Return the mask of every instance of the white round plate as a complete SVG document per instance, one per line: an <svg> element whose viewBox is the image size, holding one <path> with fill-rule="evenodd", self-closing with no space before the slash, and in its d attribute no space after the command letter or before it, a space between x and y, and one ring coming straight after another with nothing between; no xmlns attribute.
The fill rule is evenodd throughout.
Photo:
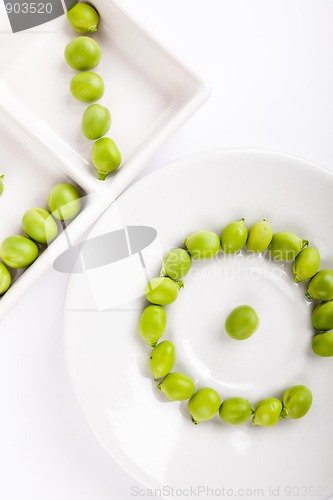
<svg viewBox="0 0 333 500"><path fill-rule="evenodd" d="M308 385L313 393L313 405L309 413L301 420L282 420L273 428L255 427L249 422L240 426L228 426L216 416L212 421L194 425L188 415L186 402L170 402L157 390L147 367L149 348L139 337L137 330L138 319L146 302L143 296L142 266L137 264L137 255L124 259L116 270L114 264L70 276L64 319L64 341L69 374L80 407L94 434L112 457L137 480L148 488L165 487L163 496L169 496L172 487L183 497L200 492L202 499L217 496L251 496L288 498L328 498L333 491L333 359L319 358L312 353L311 304L304 298L305 284L294 285L290 263L280 264L271 262L268 255L252 257L244 252L227 258L221 254L214 260L194 263L176 302L167 307L168 323L165 337L175 342L177 357L176 368L194 377L198 385L216 387L223 399L232 396L246 396L254 406L261 397L280 397L287 387L298 384ZM159 244L163 253L180 244L188 234L196 230L209 229L220 233L226 224L244 217L247 226L263 218L269 219L274 231L292 231L318 248L322 257L321 269L333 267L332 173L299 159L275 153L252 151L216 151L180 159L144 178L132 186L110 207L96 224L89 238L127 226L149 226L157 230L159 243L143 254L148 276L158 275L160 266ZM252 305L260 316L260 328L246 341L231 340L224 331L225 318L234 307L244 303ZM127 304L124 300L124 282L130 292ZM141 292L135 294L135 283L140 285ZM118 286L120 299L116 302Z"/></svg>

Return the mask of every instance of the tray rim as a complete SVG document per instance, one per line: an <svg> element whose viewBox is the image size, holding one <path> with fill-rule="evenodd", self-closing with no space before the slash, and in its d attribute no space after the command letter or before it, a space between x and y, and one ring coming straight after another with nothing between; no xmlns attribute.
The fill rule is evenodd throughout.
<svg viewBox="0 0 333 500"><path fill-rule="evenodd" d="M125 7L117 0L110 0L111 7L115 8L141 31L147 39L188 74L192 83L191 92L188 97L159 131L153 134L149 143L140 147L123 167L121 174L102 184L89 173L85 171L85 161L76 150L68 144L50 127L9 89L5 79L0 79L0 113L13 122L15 126L29 136L32 141L41 145L58 161L60 170L86 192L87 197L93 198L76 218L37 259L32 265L26 268L13 287L8 290L0 299L0 321L43 273L49 268L56 257L68 247L67 238L73 243L77 242L82 235L116 199L138 175L158 149L175 131L181 127L209 97L211 90L209 82L163 42L158 39L152 32ZM73 157L81 163L82 173L78 165L73 164Z"/></svg>

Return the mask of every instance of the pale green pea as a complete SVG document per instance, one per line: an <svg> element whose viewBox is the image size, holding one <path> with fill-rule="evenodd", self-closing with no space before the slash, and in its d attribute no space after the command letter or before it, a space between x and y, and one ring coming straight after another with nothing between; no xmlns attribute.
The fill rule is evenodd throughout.
<svg viewBox="0 0 333 500"><path fill-rule="evenodd" d="M219 252L220 248L220 241L219 237L215 232L207 230L208 231L198 231L191 234L185 239L184 243L188 250L190 254L193 258L202 259L212 258Z"/></svg>
<svg viewBox="0 0 333 500"><path fill-rule="evenodd" d="M38 246L30 239L24 236L20 235L14 235L8 237L1 243L0 248L0 256L1 258L7 266L17 269L29 266L31 263L35 261L38 256Z"/></svg>
<svg viewBox="0 0 333 500"><path fill-rule="evenodd" d="M81 205L80 194L74 185L67 183L60 183L53 186L49 194L48 199L48 204L50 211L54 217L63 221L75 218L81 210Z"/></svg>
<svg viewBox="0 0 333 500"><path fill-rule="evenodd" d="M317 249L312 247L306 247L298 254L293 264L294 282L297 283L312 278L317 272L319 268L320 262L320 255Z"/></svg>
<svg viewBox="0 0 333 500"><path fill-rule="evenodd" d="M158 383L157 389L162 391L170 400L175 401L180 401L189 399L193 395L195 391L195 386L193 380L181 373L176 372L172 372L167 375L159 385Z"/></svg>
<svg viewBox="0 0 333 500"><path fill-rule="evenodd" d="M89 71L85 71L77 74L71 79L70 84L70 90L73 97L78 100L85 103L90 103L96 101L102 97L105 89L103 80L101 76L94 72Z"/></svg>
<svg viewBox="0 0 333 500"><path fill-rule="evenodd" d="M298 385L287 389L283 394L282 399L283 409L281 415L282 418L287 418L296 419L301 418L307 414L312 404L312 393L306 386L302 385Z"/></svg>
<svg viewBox="0 0 333 500"><path fill-rule="evenodd" d="M220 407L219 411L219 415L222 420L227 423L235 425L241 424L247 421L253 413L251 406L248 400L240 397L233 397L223 401Z"/></svg>
<svg viewBox="0 0 333 500"><path fill-rule="evenodd" d="M0 263L0 295L3 295L9 288L11 284L11 275L9 271L5 265L1 262Z"/></svg>
<svg viewBox="0 0 333 500"><path fill-rule="evenodd" d="M70 24L74 29L78 33L82 34L89 33L93 33L97 31L99 20L99 16L97 12L94 7L88 4L80 2L71 7L67 12L67 18Z"/></svg>
<svg viewBox="0 0 333 500"><path fill-rule="evenodd" d="M170 304L176 300L178 296L179 289L183 287L183 283L179 281L174 281L168 277L156 277L151 280L147 285L145 290L145 294L148 301L154 304L160 305L162 306Z"/></svg>
<svg viewBox="0 0 333 500"><path fill-rule="evenodd" d="M261 221L259 221L252 225L250 229L248 234L248 238L246 244L248 250L254 252L262 252L267 249L272 239L273 233L272 228L265 218Z"/></svg>
<svg viewBox="0 0 333 500"><path fill-rule="evenodd" d="M333 300L329 300L331 301L323 302L319 303L315 308L312 314L312 323L314 328L320 331L327 331L333 329Z"/></svg>
<svg viewBox="0 0 333 500"><path fill-rule="evenodd" d="M149 366L152 373L154 377L155 381L161 378L166 376L172 369L174 365L175 361L175 348L173 343L169 341L165 340L155 346L150 355L149 362Z"/></svg>
<svg viewBox="0 0 333 500"><path fill-rule="evenodd" d="M333 332L331 331L325 331L327 332L316 334L312 341L312 349L315 354L322 357L332 357L333 355Z"/></svg>
<svg viewBox="0 0 333 500"><path fill-rule="evenodd" d="M320 270L311 278L306 295L307 299L314 299L324 301L328 301L333 299L333 270Z"/></svg>
<svg viewBox="0 0 333 500"><path fill-rule="evenodd" d="M111 118L110 111L106 107L99 104L92 104L87 107L83 115L81 125L81 130L84 136L90 140L94 140L98 139L107 133L111 125Z"/></svg>
<svg viewBox="0 0 333 500"><path fill-rule="evenodd" d="M138 329L141 337L152 347L156 345L158 341L163 335L166 327L167 319L167 315L165 310L161 306L157 305L148 305L143 311L140 317Z"/></svg>
<svg viewBox="0 0 333 500"><path fill-rule="evenodd" d="M97 66L100 61L101 57L101 49L97 42L93 39L89 37L84 36L80 36L75 38L68 43L65 48L64 55L66 61L68 65L74 69L81 71L89 70Z"/></svg>
<svg viewBox="0 0 333 500"><path fill-rule="evenodd" d="M177 248L170 251L166 256L163 261L162 274L168 276L174 280L179 280L183 278L189 271L191 267L192 263L191 257L187 251L181 248Z"/></svg>
<svg viewBox="0 0 333 500"><path fill-rule="evenodd" d="M253 417L252 421L253 425L260 426L273 426L277 424L280 418L282 410L282 405L281 401L275 398L267 398L258 402L255 408Z"/></svg>
<svg viewBox="0 0 333 500"><path fill-rule="evenodd" d="M221 404L221 400L219 395L214 389L210 388L202 388L197 391L190 399L188 403L188 409L191 416L194 424L198 424L198 423L212 419L218 411Z"/></svg>
<svg viewBox="0 0 333 500"><path fill-rule="evenodd" d="M257 329L259 325L259 318L255 310L251 306L245 305L241 305L232 310L232 311L228 316L225 322L225 329L229 336L237 340L244 340L250 337Z"/></svg>
<svg viewBox="0 0 333 500"><path fill-rule="evenodd" d="M270 243L269 248L272 256L277 260L284 260L282 261L294 260L301 250L308 244L307 240L300 239L298 236L293 233L287 232L280 232L274 234Z"/></svg>
<svg viewBox="0 0 333 500"><path fill-rule="evenodd" d="M0 178L0 197L3 193L4 189L3 178L4 180L4 175L1 175Z"/></svg>
<svg viewBox="0 0 333 500"><path fill-rule="evenodd" d="M22 227L25 233L34 240L39 243L44 244L49 244L54 240L58 233L58 227L50 212L43 208L33 208L26 211L22 219Z"/></svg>
<svg viewBox="0 0 333 500"><path fill-rule="evenodd" d="M230 254L234 253L241 250L244 246L246 242L248 234L247 228L244 223L244 218L239 221L230 223L223 230L221 234L221 246L224 252Z"/></svg>
<svg viewBox="0 0 333 500"><path fill-rule="evenodd" d="M92 150L92 160L95 167L98 173L99 180L105 180L108 174L114 171L120 166L121 162L121 154L115 142L110 137L104 137L97 140L94 144Z"/></svg>

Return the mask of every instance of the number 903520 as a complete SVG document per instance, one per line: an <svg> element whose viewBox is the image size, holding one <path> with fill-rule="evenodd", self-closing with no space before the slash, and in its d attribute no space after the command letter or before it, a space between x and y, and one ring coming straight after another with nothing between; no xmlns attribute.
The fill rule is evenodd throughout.
<svg viewBox="0 0 333 500"><path fill-rule="evenodd" d="M25 2L21 4L17 2L15 3L5 3L6 12L9 14L48 14L52 13L52 8L53 8L51 3L35 2Z"/></svg>

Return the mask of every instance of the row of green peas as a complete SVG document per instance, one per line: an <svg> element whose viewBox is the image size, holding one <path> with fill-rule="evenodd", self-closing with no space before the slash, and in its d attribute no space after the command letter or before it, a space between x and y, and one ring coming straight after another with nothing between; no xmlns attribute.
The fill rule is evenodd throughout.
<svg viewBox="0 0 333 500"><path fill-rule="evenodd" d="M164 259L160 277L153 278L146 286L146 299L153 304L148 306L142 312L139 323L139 331L142 338L153 348L149 362L155 380L164 379L156 386L172 400L189 399L189 410L195 422L212 418L219 409L221 418L227 421L227 415L233 407L240 410L235 412L239 416L234 423L240 423L248 419L253 412L253 423L259 425L273 425L277 422L276 415L283 417L299 418L307 413L311 405L312 399L311 391L304 386L295 386L286 390L282 397L282 404L278 399L272 398L261 400L253 411L251 405L242 398L232 398L221 403L218 393L210 388L199 389L195 394L194 382L183 374L171 372L175 362L175 347L169 340L158 342L163 335L166 327L167 316L163 307L175 301L179 291L184 285L181 280L189 272L193 259L205 259L213 257L222 249L226 254L232 254L242 250L245 245L248 251L259 253L268 249L275 260L284 261L293 260L294 283L310 280L306 296L308 298L322 301L313 312L313 324L316 329L325 327L333 328L331 314L333 302L333 271L327 270L319 271L320 257L318 249L307 246L308 242L289 232L273 233L271 226L265 219L254 224L248 232L243 219L226 225L219 237L214 231L200 231L192 233L184 241L185 248L177 248L168 253ZM313 352L322 356L333 356L332 332L324 331L315 336L312 343Z"/></svg>
<svg viewBox="0 0 333 500"><path fill-rule="evenodd" d="M65 48L64 55L67 64L72 68L79 71L71 80L70 89L72 96L79 101L86 103L93 103L97 101L104 95L105 87L103 78L95 72L89 71L97 66L101 59L102 52L98 43L89 36L79 36L68 43ZM95 141L92 150L92 161L97 171L99 180L104 180L108 175L119 167L121 163L121 154L114 140L108 137L102 137L109 131L111 124L111 115L109 109L99 104L90 104L84 112L81 123L81 129L83 134L87 139ZM76 32L80 34L94 33L98 30L99 15L95 8L89 4L79 2L67 11L67 19Z"/></svg>
<svg viewBox="0 0 333 500"><path fill-rule="evenodd" d="M60 183L53 186L48 197L48 209L44 208L32 208L27 210L22 217L21 225L25 235L18 234L10 236L4 239L0 246L0 275L0 296L4 294L9 289L12 284L12 276L9 269L22 269L31 265L37 258L41 250L55 239L58 234L58 226L56 220L67 221L72 219L77 216L81 209L81 205L80 194L74 185L67 183Z"/></svg>

